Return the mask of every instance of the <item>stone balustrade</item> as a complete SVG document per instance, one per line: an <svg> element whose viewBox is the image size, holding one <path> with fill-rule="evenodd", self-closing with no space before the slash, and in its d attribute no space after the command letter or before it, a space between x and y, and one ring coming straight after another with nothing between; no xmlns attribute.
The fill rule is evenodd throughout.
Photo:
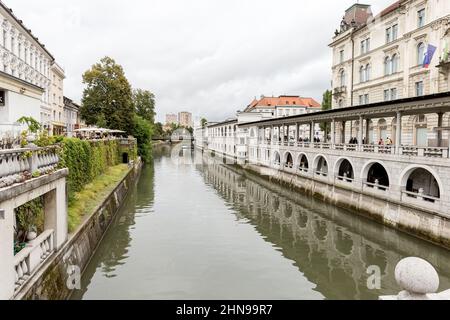
<svg viewBox="0 0 450 320"><path fill-rule="evenodd" d="M402 260L398 263L395 269L395 278L398 284L403 290L398 295L386 296L381 296L379 300L450 300L450 290L445 291L438 293L439 285L439 275L433 266L425 260L415 257L410 257Z"/></svg>
<svg viewBox="0 0 450 320"><path fill-rule="evenodd" d="M277 141L271 142L269 141L259 145L259 147L280 146L286 146L313 149L324 149L370 153L383 154L424 157L443 158L450 158L449 147L430 147L408 146L383 145L367 144L360 145L356 144L339 144L308 142L299 142L295 143L294 141L286 142ZM257 147L257 145L252 145L252 147Z"/></svg>
<svg viewBox="0 0 450 320"><path fill-rule="evenodd" d="M52 147L39 148L35 147L9 150L0 150L0 188L8 187L14 184L23 182L31 178L34 174L39 173L39 175L46 174L57 168L59 161L59 157L57 153L57 146L50 146Z"/></svg>
<svg viewBox="0 0 450 320"><path fill-rule="evenodd" d="M14 256L15 284L15 291L17 291L37 268L54 252L54 230L46 230L35 239L27 244L27 246Z"/></svg>

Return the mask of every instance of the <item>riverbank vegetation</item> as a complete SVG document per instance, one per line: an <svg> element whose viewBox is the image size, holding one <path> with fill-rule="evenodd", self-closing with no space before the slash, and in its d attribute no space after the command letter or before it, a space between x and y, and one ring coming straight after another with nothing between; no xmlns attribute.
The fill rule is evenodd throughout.
<svg viewBox="0 0 450 320"><path fill-rule="evenodd" d="M85 216L92 214L97 206L101 204L105 197L111 193L117 185L125 176L128 172L129 168L126 164L122 164L114 166L108 167L103 173L96 177L89 183L86 184L81 191L72 193L72 198L74 200L69 203L68 214L69 232L73 232L80 224Z"/></svg>

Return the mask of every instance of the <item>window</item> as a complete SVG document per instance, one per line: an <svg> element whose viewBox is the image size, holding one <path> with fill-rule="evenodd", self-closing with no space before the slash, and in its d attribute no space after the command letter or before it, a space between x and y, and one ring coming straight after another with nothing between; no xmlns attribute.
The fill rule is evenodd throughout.
<svg viewBox="0 0 450 320"><path fill-rule="evenodd" d="M341 64L344 60L344 50L341 50L339 54L339 60Z"/></svg>
<svg viewBox="0 0 450 320"><path fill-rule="evenodd" d="M365 70L364 66L361 66L359 71L360 75L360 81L361 83L365 82Z"/></svg>
<svg viewBox="0 0 450 320"><path fill-rule="evenodd" d="M398 55L396 54L394 54L391 59L391 69L392 73L394 73L398 72Z"/></svg>
<svg viewBox="0 0 450 320"><path fill-rule="evenodd" d="M367 53L369 50L370 52L370 38L368 38L366 39L361 41L361 47L360 51L361 55Z"/></svg>
<svg viewBox="0 0 450 320"><path fill-rule="evenodd" d="M392 89L388 89L384 90L384 101L388 101L397 99L397 89L395 88L390 88Z"/></svg>
<svg viewBox="0 0 450 320"><path fill-rule="evenodd" d="M365 81L369 81L371 76L371 68L370 64L367 64L365 70Z"/></svg>
<svg viewBox="0 0 450 320"><path fill-rule="evenodd" d="M14 55L15 51L15 38L13 37L11 37L11 51Z"/></svg>
<svg viewBox="0 0 450 320"><path fill-rule="evenodd" d="M360 95L359 98L359 103L360 105L364 105L369 103L369 95L367 94L363 94L365 95Z"/></svg>
<svg viewBox="0 0 450 320"><path fill-rule="evenodd" d="M28 48L25 48L25 56L24 57L25 63L28 63Z"/></svg>
<svg viewBox="0 0 450 320"><path fill-rule="evenodd" d="M392 65L391 64L391 60L389 56L387 57L385 57L384 62L384 68L385 72L384 70L385 75L390 75L392 73L391 69Z"/></svg>
<svg viewBox="0 0 450 320"><path fill-rule="evenodd" d="M339 82L341 87L345 86L346 79L345 72L344 70L341 70L339 76Z"/></svg>
<svg viewBox="0 0 450 320"><path fill-rule="evenodd" d="M3 30L3 45L6 49L7 45L7 31Z"/></svg>
<svg viewBox="0 0 450 320"><path fill-rule="evenodd" d="M415 83L416 96L423 96L424 94L423 80Z"/></svg>
<svg viewBox="0 0 450 320"><path fill-rule="evenodd" d="M392 88L390 91L390 99L393 100L397 99L397 90L396 88Z"/></svg>
<svg viewBox="0 0 450 320"><path fill-rule="evenodd" d="M391 27L390 27L386 29L386 43L388 43L392 41L392 31Z"/></svg>
<svg viewBox="0 0 450 320"><path fill-rule="evenodd" d="M425 53L425 45L422 41L417 47L417 65L422 65L424 61Z"/></svg>
<svg viewBox="0 0 450 320"><path fill-rule="evenodd" d="M20 60L22 56L22 43L19 42L18 47L18 54Z"/></svg>
<svg viewBox="0 0 450 320"><path fill-rule="evenodd" d="M398 36L398 25L396 24L397 25L393 25L392 28L392 41L393 41L397 40Z"/></svg>
<svg viewBox="0 0 450 320"><path fill-rule="evenodd" d="M425 24L425 9L422 9L418 11L418 28L420 28L424 26Z"/></svg>
<svg viewBox="0 0 450 320"><path fill-rule="evenodd" d="M364 66L361 66L359 71L360 75L360 81L361 83L366 82L370 80L370 73L371 69L370 64L368 64Z"/></svg>

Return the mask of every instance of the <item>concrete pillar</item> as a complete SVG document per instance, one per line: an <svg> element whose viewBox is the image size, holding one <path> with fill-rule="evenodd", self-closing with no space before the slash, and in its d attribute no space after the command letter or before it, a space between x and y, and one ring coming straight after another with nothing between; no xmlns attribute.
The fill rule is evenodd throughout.
<svg viewBox="0 0 450 320"><path fill-rule="evenodd" d="M6 201L0 204L0 300L8 300L14 295L15 282L14 259L13 247L14 239L14 206L12 201Z"/></svg>
<svg viewBox="0 0 450 320"><path fill-rule="evenodd" d="M346 127L346 121L342 121L342 126L341 139L341 143L345 144L346 142L346 133L345 135Z"/></svg>
<svg viewBox="0 0 450 320"><path fill-rule="evenodd" d="M396 119L396 136L395 140L396 150L396 154L399 154L399 151L402 144L401 135L402 137L402 114L401 112L397 112Z"/></svg>
<svg viewBox="0 0 450 320"><path fill-rule="evenodd" d="M366 119L365 136L365 140L366 144L370 144L370 138L369 140L370 130L370 121L371 121L370 119Z"/></svg>
<svg viewBox="0 0 450 320"><path fill-rule="evenodd" d="M313 141L315 136L314 132L315 134L314 130L315 131L314 129L315 125L314 121L311 121L310 126L310 139L312 143Z"/></svg>
<svg viewBox="0 0 450 320"><path fill-rule="evenodd" d="M444 113L440 112L438 114L438 121L437 128L438 126L437 137L437 147L442 147L442 129L441 131L443 120L443 114Z"/></svg>
<svg viewBox="0 0 450 320"><path fill-rule="evenodd" d="M296 144L299 140L299 125L300 124L296 123L296 132L295 136Z"/></svg>
<svg viewBox="0 0 450 320"><path fill-rule="evenodd" d="M68 234L67 205L68 207L66 196L66 179L61 179L58 181L56 189L49 192L44 195L45 229L53 229L55 233L54 240L54 245L56 250L59 250L63 244L67 241Z"/></svg>
<svg viewBox="0 0 450 320"><path fill-rule="evenodd" d="M332 119L331 124L331 134L330 132L331 138L331 143L334 145L336 141L335 137L336 125L335 119Z"/></svg>
<svg viewBox="0 0 450 320"><path fill-rule="evenodd" d="M360 146L362 145L363 135L363 118L361 115L359 118L358 138L358 145Z"/></svg>

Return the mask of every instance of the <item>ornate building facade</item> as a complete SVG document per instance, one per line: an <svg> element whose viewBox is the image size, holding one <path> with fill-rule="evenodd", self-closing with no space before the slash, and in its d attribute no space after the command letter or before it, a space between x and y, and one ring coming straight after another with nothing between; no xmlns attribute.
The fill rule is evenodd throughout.
<svg viewBox="0 0 450 320"><path fill-rule="evenodd" d="M2 131L8 131L19 118L23 116L30 116L41 122L47 129L51 130L52 112L52 107L50 99L50 92L52 81L50 76L51 68L55 60L51 54L39 40L13 13L13 11L7 7L0 1L0 88L2 96L4 96L4 104L0 108L0 122Z"/></svg>
<svg viewBox="0 0 450 320"><path fill-rule="evenodd" d="M330 45L333 51L332 83L333 87L333 108L339 108L370 104L450 91L450 62L448 52L450 37L450 2L435 0L403 0L396 2L374 17L369 5L356 4L346 10L343 20ZM437 146L438 136L436 129L450 124L450 118L437 114L424 114L401 119L405 133L403 143L424 146ZM397 122L395 118L371 119L368 130L369 134L366 140L371 143L389 139L395 144L395 126ZM344 130L352 137L358 136L357 130L358 124L352 123L339 124L340 130ZM428 67L424 67L424 59L430 45L437 49ZM448 146L448 134L444 132L443 144Z"/></svg>

